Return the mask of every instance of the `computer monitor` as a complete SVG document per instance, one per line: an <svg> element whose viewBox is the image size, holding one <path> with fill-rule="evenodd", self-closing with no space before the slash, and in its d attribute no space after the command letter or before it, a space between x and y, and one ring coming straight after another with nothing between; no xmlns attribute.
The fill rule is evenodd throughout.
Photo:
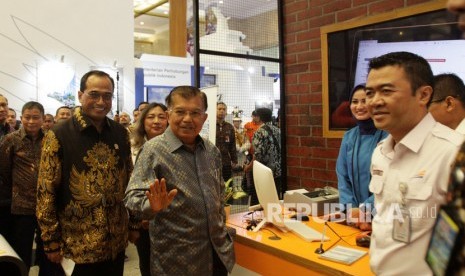
<svg viewBox="0 0 465 276"><path fill-rule="evenodd" d="M253 170L254 184L259 202L263 210L264 216L262 220L252 231L256 232L266 223L271 223L282 231L285 232L291 231L300 237L307 241L312 241L329 240L329 237L321 233L300 221L291 219L285 216L283 206L279 200L273 176L272 170L258 161L254 161L253 166Z"/></svg>
<svg viewBox="0 0 465 276"><path fill-rule="evenodd" d="M279 200L273 176L272 170L258 161L254 161L253 168L254 185L255 185L257 196L260 204L263 210L264 216L262 220L252 231L256 232L266 223L271 223L282 231L285 232L291 231L300 237L307 241L312 241L329 240L329 237L319 232L300 221L287 218L284 214L283 205Z"/></svg>
<svg viewBox="0 0 465 276"><path fill-rule="evenodd" d="M285 226L283 222L283 218L282 214L283 212L282 205L279 200L274 180L272 171L270 168L255 160L253 166L253 174L254 182L258 200L263 209L264 217L262 221L253 231L258 231L263 224L267 222L272 223L283 230Z"/></svg>

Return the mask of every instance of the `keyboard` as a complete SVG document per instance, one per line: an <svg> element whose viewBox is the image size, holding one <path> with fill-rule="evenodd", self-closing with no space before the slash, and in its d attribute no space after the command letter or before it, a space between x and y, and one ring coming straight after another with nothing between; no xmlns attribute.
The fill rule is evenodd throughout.
<svg viewBox="0 0 465 276"><path fill-rule="evenodd" d="M323 238L323 234L312 228L304 223L300 221L292 220L284 220L284 225L291 231L301 238L307 241L318 241L325 240L330 240L328 239L330 238L325 235Z"/></svg>

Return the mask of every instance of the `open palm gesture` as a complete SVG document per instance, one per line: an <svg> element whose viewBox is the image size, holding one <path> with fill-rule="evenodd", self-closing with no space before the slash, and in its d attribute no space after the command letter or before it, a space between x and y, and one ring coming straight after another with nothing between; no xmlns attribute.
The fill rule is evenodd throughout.
<svg viewBox="0 0 465 276"><path fill-rule="evenodd" d="M159 212L159 211L167 208L171 203L177 193L177 189L174 189L168 192L167 193L166 186L166 182L163 177L161 180L155 179L154 183L150 184L149 191L146 192L146 195L149 201L151 208L154 212Z"/></svg>

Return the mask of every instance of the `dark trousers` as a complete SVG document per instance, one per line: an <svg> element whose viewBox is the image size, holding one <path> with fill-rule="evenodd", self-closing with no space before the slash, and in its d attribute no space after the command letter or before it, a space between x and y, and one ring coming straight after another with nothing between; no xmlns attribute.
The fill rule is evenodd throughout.
<svg viewBox="0 0 465 276"><path fill-rule="evenodd" d="M96 263L82 264L76 264L72 276L123 276L124 266L125 253L124 250L118 254L116 259Z"/></svg>
<svg viewBox="0 0 465 276"><path fill-rule="evenodd" d="M224 182L225 182L231 178L232 176L232 170L231 166L226 166L226 165L222 167L222 173Z"/></svg>
<svg viewBox="0 0 465 276"><path fill-rule="evenodd" d="M38 276L61 276L65 275L65 274L61 265L61 264L54 263L49 260L46 255L44 251L43 242L41 238L41 234L40 227L37 227L36 234L36 262L39 266L39 271Z"/></svg>
<svg viewBox="0 0 465 276"><path fill-rule="evenodd" d="M6 206L0 206L0 233L10 244L11 240L12 232L12 217L10 209L10 205Z"/></svg>
<svg viewBox="0 0 465 276"><path fill-rule="evenodd" d="M12 247L23 261L26 265L28 272L31 265L32 252L32 248L35 230L37 226L36 216L32 215L12 215L12 234L10 243Z"/></svg>
<svg viewBox="0 0 465 276"><path fill-rule="evenodd" d="M228 274L228 272L225 266L218 256L215 250L212 250L213 260L213 271L212 275L215 276L227 276Z"/></svg>
<svg viewBox="0 0 465 276"><path fill-rule="evenodd" d="M141 274L141 276L150 276L150 242L149 231L146 229L142 229L139 231L140 235L139 239L135 243L137 250L139 258L139 266Z"/></svg>

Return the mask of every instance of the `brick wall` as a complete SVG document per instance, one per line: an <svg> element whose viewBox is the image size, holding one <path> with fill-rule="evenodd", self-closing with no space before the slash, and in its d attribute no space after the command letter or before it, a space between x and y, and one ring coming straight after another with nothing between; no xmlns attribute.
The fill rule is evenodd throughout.
<svg viewBox="0 0 465 276"><path fill-rule="evenodd" d="M337 187L337 178L335 172L335 166L341 139L327 138L322 138L322 92L320 40L320 27L349 20L373 15L431 1L423 0L283 0L284 20L285 70L286 115L287 163L287 177L288 189L304 187L319 187L327 185Z"/></svg>

